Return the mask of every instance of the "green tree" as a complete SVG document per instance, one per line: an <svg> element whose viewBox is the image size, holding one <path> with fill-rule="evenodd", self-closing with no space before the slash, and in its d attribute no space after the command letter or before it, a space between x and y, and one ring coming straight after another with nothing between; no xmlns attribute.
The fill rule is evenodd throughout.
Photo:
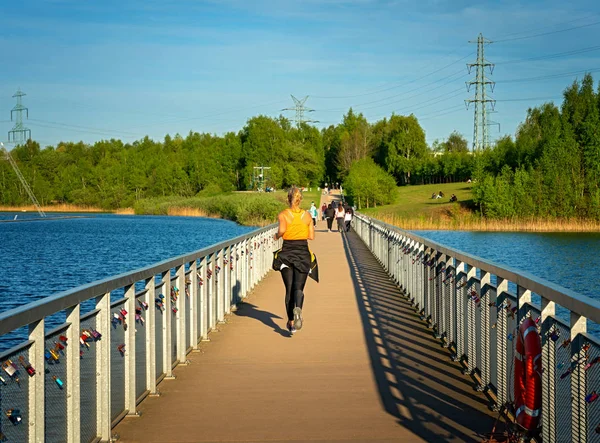
<svg viewBox="0 0 600 443"><path fill-rule="evenodd" d="M360 209L363 207L368 207L391 203L394 201L396 193L396 186L394 178L387 173L370 158L365 158L354 162L343 184L345 191L352 203Z"/></svg>

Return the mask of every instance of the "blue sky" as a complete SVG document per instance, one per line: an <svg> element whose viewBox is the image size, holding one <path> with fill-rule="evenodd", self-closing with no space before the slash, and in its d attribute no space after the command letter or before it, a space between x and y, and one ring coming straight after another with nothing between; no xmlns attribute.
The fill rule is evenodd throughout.
<svg viewBox="0 0 600 443"><path fill-rule="evenodd" d="M490 128L492 138L514 133L529 108L554 97L558 103L565 87L583 74L527 81L521 79L596 69L595 78L600 78L600 7L598 1L482 1L478 2L427 0L204 0L24 0L0 3L0 53L4 55L0 78L0 140L6 140L14 93L19 86L25 93L30 119L25 122L41 145L55 144L61 140L89 142L114 137L130 142L147 135L161 141L166 134L187 134L190 130L220 134L241 129L249 117L259 114L278 116L283 108L293 106L290 93L300 98L309 95L307 106L316 110L309 115L320 127L339 122L350 105L373 122L392 113L417 115L430 143L457 129L471 142L473 130L473 107L466 111L463 101L474 94L466 91L467 62L475 61L475 45L467 43L480 33L497 42L486 47L486 59L497 64L491 78L497 82L493 97L498 100L493 118L502 129ZM572 51L571 55L512 63L505 62L546 56ZM537 34L544 36L502 41Z"/></svg>

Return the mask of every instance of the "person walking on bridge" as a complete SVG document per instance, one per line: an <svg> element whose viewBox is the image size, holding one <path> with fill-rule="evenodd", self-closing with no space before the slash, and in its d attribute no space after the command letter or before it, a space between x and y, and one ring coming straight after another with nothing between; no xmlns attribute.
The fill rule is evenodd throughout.
<svg viewBox="0 0 600 443"><path fill-rule="evenodd" d="M302 310L304 298L304 287L310 272L313 254L309 251L308 240L314 240L314 227L312 217L307 211L300 209L302 195L299 189L294 186L289 190L288 195L289 208L281 211L278 217L279 225L278 230L274 237L276 241L283 237L283 245L275 258L280 265L279 267L285 287L285 302L288 320L287 329L292 334L301 329L303 324Z"/></svg>
<svg viewBox="0 0 600 443"><path fill-rule="evenodd" d="M313 221L313 225L316 226L318 215L318 211L315 205L314 200L311 204L309 211Z"/></svg>
<svg viewBox="0 0 600 443"><path fill-rule="evenodd" d="M333 221L335 217L335 208L334 210L331 203L330 203L325 211L325 216L327 223L327 227L329 232L332 232L332 227Z"/></svg>
<svg viewBox="0 0 600 443"><path fill-rule="evenodd" d="M344 227L345 211L342 204L343 203L339 203L336 211L335 212L337 223L338 232L342 232L344 231Z"/></svg>

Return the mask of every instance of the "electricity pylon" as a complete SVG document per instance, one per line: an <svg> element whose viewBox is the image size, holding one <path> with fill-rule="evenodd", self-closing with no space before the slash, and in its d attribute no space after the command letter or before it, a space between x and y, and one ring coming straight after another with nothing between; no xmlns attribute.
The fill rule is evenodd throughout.
<svg viewBox="0 0 600 443"><path fill-rule="evenodd" d="M46 217L46 216L33 192L18 167L16 163L10 154L10 152L5 148L3 143L0 143L0 155L3 151L6 158L13 168L17 176L26 192L30 198L36 209L41 217Z"/></svg>
<svg viewBox="0 0 600 443"><path fill-rule="evenodd" d="M298 127L303 123L319 123L315 120L308 120L304 118L304 112L314 112L314 109L310 109L304 106L309 96L305 96L304 98L300 100L291 95L294 102L294 108L285 108L281 111L296 111L296 118L291 121L295 121Z"/></svg>
<svg viewBox="0 0 600 443"><path fill-rule="evenodd" d="M489 141L488 126L499 124L488 120L488 114L494 112L495 105L496 101L488 95L487 90L488 86L492 93L496 83L492 81L484 74L487 67L489 70L489 75L493 74L494 65L486 60L484 54L484 48L493 42L485 38L480 33L476 41L469 41L469 43L477 43L477 62L467 64L468 72L471 73L473 67L476 67L476 75L474 79L465 83L469 92L472 85L476 85L474 97L464 101L468 109L470 103L475 103L474 122L473 151L479 151L489 146Z"/></svg>
<svg viewBox="0 0 600 443"><path fill-rule="evenodd" d="M16 121L14 126L11 131L8 132L8 140L10 143L12 135L12 142L19 144L21 144L25 142L31 138L31 130L23 126L23 121L22 114L24 110L28 119L28 108L22 105L22 97L26 95L19 88L17 92L12 97L17 99L17 103L11 111L11 122L13 119L13 114L16 113Z"/></svg>

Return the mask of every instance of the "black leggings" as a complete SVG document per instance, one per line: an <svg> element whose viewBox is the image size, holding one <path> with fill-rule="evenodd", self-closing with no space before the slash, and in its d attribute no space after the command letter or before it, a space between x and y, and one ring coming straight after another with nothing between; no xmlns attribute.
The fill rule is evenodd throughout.
<svg viewBox="0 0 600 443"><path fill-rule="evenodd" d="M302 308L304 299L304 295L303 291L308 275L307 273L302 273L298 271L293 267L286 267L280 270L286 290L285 302L288 319L288 321L293 321L293 310L296 306Z"/></svg>
<svg viewBox="0 0 600 443"><path fill-rule="evenodd" d="M327 222L328 230L332 230L333 220L333 218L329 217L328 219L327 217Z"/></svg>

